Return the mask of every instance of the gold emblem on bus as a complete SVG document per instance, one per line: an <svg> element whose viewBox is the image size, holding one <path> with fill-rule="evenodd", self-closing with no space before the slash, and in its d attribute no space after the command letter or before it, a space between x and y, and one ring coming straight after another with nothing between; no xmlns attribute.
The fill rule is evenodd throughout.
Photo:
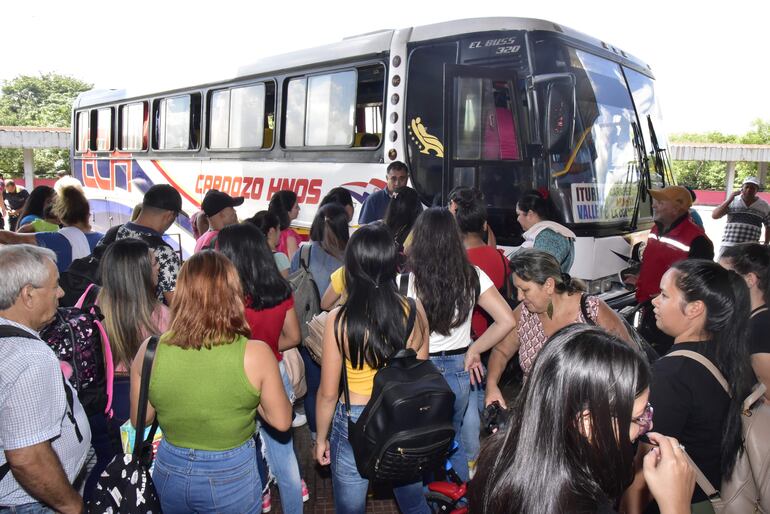
<svg viewBox="0 0 770 514"><path fill-rule="evenodd" d="M435 136L428 133L427 130L423 124L419 116L411 121L410 126L410 132L412 141L416 143L421 153L429 155L431 151L435 152L435 156L441 158L444 156L444 147L440 140Z"/></svg>

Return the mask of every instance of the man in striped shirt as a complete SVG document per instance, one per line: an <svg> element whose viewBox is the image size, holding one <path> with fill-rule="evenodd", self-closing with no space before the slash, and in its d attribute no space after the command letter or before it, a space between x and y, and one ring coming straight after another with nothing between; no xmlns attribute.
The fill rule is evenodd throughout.
<svg viewBox="0 0 770 514"><path fill-rule="evenodd" d="M727 215L728 217L723 235L720 253L727 247L746 242L756 242L760 239L762 224L765 228L764 245L770 241L770 204L757 196L760 184L756 177L749 177L744 181L740 190L733 192L729 198L712 212L713 219L719 219Z"/></svg>

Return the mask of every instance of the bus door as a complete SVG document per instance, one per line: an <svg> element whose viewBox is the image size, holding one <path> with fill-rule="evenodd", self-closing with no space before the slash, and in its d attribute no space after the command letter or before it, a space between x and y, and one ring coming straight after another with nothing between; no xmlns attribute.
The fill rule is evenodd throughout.
<svg viewBox="0 0 770 514"><path fill-rule="evenodd" d="M516 71L512 69L483 67L446 64L444 68L444 132L448 147L444 155L444 176L442 194L445 203L452 189L459 186L477 187L484 195L488 212L488 221L498 238L500 244L515 244L521 231L516 222L515 205L521 193L534 187L534 179L531 167L524 160L520 120L524 119L519 108Z"/></svg>

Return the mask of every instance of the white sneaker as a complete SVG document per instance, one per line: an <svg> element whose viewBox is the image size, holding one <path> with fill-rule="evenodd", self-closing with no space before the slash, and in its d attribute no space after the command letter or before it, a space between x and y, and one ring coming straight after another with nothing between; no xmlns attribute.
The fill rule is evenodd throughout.
<svg viewBox="0 0 770 514"><path fill-rule="evenodd" d="M292 427L296 428L305 425L307 422L307 418L305 414L295 414L295 415L292 421Z"/></svg>

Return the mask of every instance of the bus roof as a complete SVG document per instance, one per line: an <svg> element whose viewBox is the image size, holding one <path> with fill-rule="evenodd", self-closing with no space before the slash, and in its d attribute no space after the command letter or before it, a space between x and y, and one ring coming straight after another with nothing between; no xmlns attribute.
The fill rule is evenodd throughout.
<svg viewBox="0 0 770 514"><path fill-rule="evenodd" d="M341 41L317 47L265 58L241 67L230 77L221 77L216 80L196 85L200 88L242 78L286 71L326 63L330 64L356 57L375 56L389 51L392 38L396 32L407 33L407 43L414 43L433 40L448 39L466 34L489 32L519 30L551 32L561 34L616 55L619 59L630 61L638 67L647 70L651 69L648 65L634 56L600 40L560 24L540 19L508 17L487 17L456 20L396 30L390 29L347 37ZM179 87L161 91L149 89L145 90L105 89L88 91L80 94L74 102L73 109L144 96L189 89L191 85L187 84Z"/></svg>

